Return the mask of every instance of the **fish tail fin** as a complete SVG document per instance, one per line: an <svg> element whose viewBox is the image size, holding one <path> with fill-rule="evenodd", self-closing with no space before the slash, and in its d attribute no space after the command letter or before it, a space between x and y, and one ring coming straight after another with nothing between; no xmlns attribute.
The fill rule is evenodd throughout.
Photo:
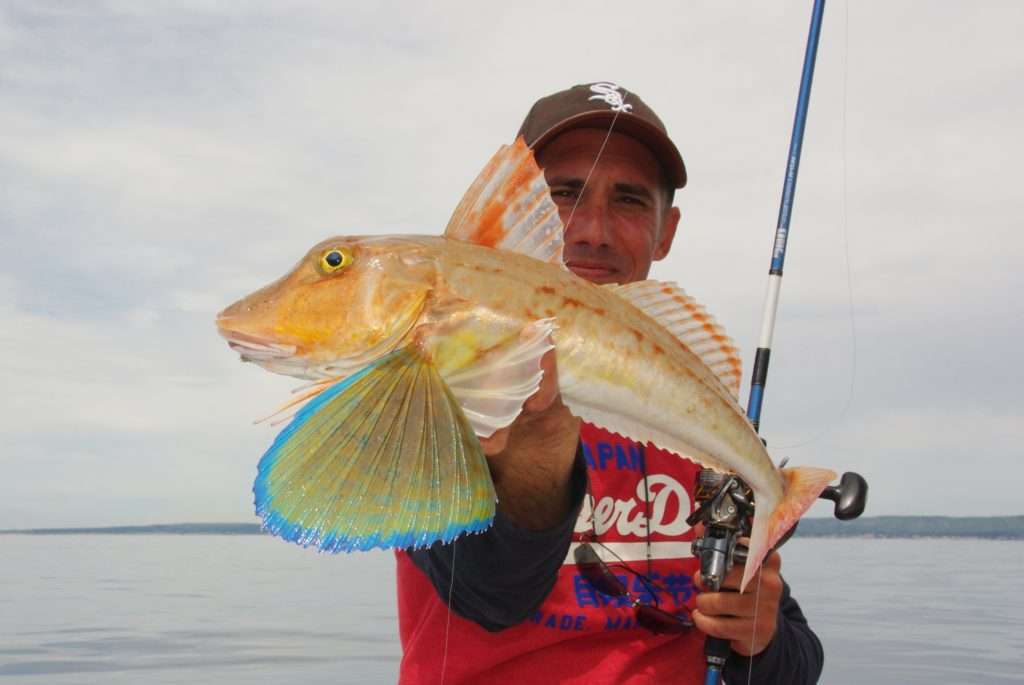
<svg viewBox="0 0 1024 685"><path fill-rule="evenodd" d="M776 503L756 501L755 514L744 573L741 583L741 593L745 590L748 583L760 567L765 557L818 498L820 494L837 475L831 470L813 467L793 467L779 470L785 481L785 486L781 500Z"/></svg>
<svg viewBox="0 0 1024 685"><path fill-rule="evenodd" d="M490 525L495 509L495 494L485 458L473 429L434 366L409 348L398 350L320 393L295 416L261 460L254 488L256 512L263 518L264 529L291 542L329 552L428 546L437 540L447 542L464 533L479 532Z"/></svg>

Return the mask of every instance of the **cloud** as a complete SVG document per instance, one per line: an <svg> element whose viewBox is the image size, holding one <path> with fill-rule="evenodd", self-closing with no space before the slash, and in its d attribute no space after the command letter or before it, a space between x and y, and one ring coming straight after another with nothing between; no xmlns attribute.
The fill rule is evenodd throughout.
<svg viewBox="0 0 1024 685"><path fill-rule="evenodd" d="M312 5L299 12L273 4L228 9L201 2L159 6L112 2L100 5L8 5L0 10L0 129L0 372L5 380L0 426L10 446L0 458L8 473L0 513L15 526L248 518L252 468L276 431L249 423L286 399L293 382L238 363L212 329L217 310L285 272L312 244L334 233L439 233L458 198L494 149L511 137L532 100L572 83L611 78L640 93L663 117L686 160L691 182L678 196L684 219L675 249L653 275L680 282L720 319L752 361L807 22L802 2L732 9L714 4L564 7L549 4ZM1020 403L1013 355L1023 334L1021 200L1013 167L1023 155L1018 88L1024 62L1014 34L1024 10L1016 5L936 6L923 16L913 3L851 6L827 11L800 176L765 410L768 444L783 446L823 434L810 444L782 450L806 462L871 472L873 513L1016 513ZM853 285L856 340L855 371L847 298L847 256ZM964 475L972 459L986 468Z"/></svg>

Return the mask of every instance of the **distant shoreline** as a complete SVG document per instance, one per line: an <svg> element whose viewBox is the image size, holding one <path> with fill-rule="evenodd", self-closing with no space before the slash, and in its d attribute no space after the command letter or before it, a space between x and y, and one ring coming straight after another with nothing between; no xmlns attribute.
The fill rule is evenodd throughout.
<svg viewBox="0 0 1024 685"><path fill-rule="evenodd" d="M893 516L866 517L846 522L828 518L806 518L800 522L797 535L803 537L934 538L973 538L1015 540L1024 540L1024 516L987 517ZM12 535L264 535L259 523L179 523L129 526L42 528L0 530L0 534Z"/></svg>
<svg viewBox="0 0 1024 685"><path fill-rule="evenodd" d="M810 537L939 538L975 538L1024 540L1024 516L980 517L906 516L881 516L877 517L867 517L845 522L830 518L808 518L801 520L797 532L797 536Z"/></svg>

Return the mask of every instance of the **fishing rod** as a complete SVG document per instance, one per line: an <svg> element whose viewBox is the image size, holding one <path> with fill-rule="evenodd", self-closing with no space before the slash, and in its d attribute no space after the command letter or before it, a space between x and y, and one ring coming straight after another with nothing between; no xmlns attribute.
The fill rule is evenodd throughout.
<svg viewBox="0 0 1024 685"><path fill-rule="evenodd" d="M760 336L753 369L747 415L756 431L759 427L782 277L798 171L825 1L815 0L812 13L773 247ZM703 521L705 533L693 541L693 552L701 561L701 581L707 590L717 592L733 564L746 562L746 548L738 543L740 537L749 537L755 504L752 489L736 476L703 469L698 473L694 494L698 507L687 519L690 526ZM863 512L866 503L867 483L859 474L848 472L843 474L839 486L827 487L820 497L835 502L834 516L841 520L856 518ZM705 642L706 675L704 685L720 685L725 665L731 652L729 640L709 636ZM779 544L792 534L795 526Z"/></svg>

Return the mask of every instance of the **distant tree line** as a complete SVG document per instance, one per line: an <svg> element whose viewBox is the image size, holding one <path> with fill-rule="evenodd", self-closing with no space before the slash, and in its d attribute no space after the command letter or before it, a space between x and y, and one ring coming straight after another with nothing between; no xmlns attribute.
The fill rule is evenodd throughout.
<svg viewBox="0 0 1024 685"><path fill-rule="evenodd" d="M894 538L921 537L969 537L1003 539L1024 539L1024 516L996 517L891 516L865 517L851 521L840 521L833 518L807 518L800 521L796 535L806 537L860 537L864 536Z"/></svg>
<svg viewBox="0 0 1024 685"><path fill-rule="evenodd" d="M830 518L807 518L800 521L796 535L804 537L872 537L895 538L922 537L968 537L1002 539L1024 539L1024 516L994 517L891 516L867 517L845 522ZM170 535L258 535L263 533L258 523L183 523L134 526L0 530L7 534L62 535L72 534L141 535L165 534Z"/></svg>

